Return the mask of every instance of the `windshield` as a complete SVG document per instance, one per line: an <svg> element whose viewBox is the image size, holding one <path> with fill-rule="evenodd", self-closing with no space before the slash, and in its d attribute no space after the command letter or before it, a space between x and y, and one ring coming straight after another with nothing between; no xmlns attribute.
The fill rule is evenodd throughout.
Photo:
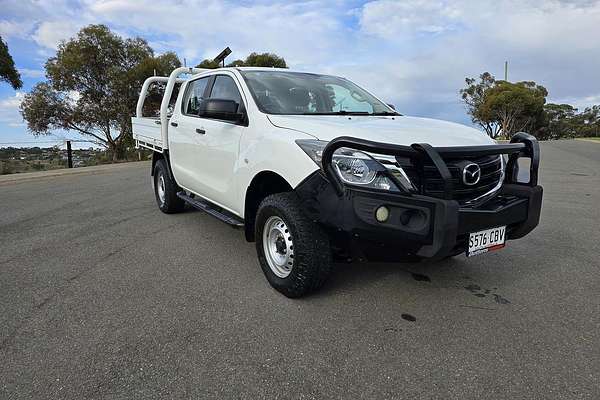
<svg viewBox="0 0 600 400"><path fill-rule="evenodd" d="M270 114L305 115L398 115L390 107L378 100L373 96L348 80L334 76L278 71L241 71L255 101L262 112Z"/></svg>

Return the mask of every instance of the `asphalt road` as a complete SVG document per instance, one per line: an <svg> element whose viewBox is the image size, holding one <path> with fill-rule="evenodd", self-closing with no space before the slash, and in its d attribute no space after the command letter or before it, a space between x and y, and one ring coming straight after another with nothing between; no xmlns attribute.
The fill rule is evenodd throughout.
<svg viewBox="0 0 600 400"><path fill-rule="evenodd" d="M169 216L158 211L151 191L148 163L130 164L93 175L71 175L0 185L0 399L59 398L85 399L176 398L295 398L588 399L600 399L600 143L566 141L542 144L541 181L546 190L541 225L525 239L511 243L502 251L470 259L462 257L438 263L402 264L339 264L328 284L319 293L300 300L287 299L269 287L256 260L253 244L246 243L241 233L197 210ZM402 318L402 313L415 317L415 322Z"/></svg>

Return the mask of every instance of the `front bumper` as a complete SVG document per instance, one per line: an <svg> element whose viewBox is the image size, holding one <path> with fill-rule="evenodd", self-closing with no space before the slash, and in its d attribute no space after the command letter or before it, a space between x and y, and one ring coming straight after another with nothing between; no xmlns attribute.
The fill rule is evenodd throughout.
<svg viewBox="0 0 600 400"><path fill-rule="evenodd" d="M440 258L465 251L469 233L489 228L507 225L507 240L521 238L535 228L539 222L543 190L541 186L532 187L513 184L505 184L497 196L477 208L461 208L456 201L416 195L408 196L353 189L346 190L342 197L337 196L333 187L321 172L316 172L299 186L296 190L309 217L325 226L331 234L340 236L341 242L357 247L370 259L380 259L389 260L400 259L410 254L427 258ZM389 219L383 223L376 221L375 212L381 205L389 209Z"/></svg>
<svg viewBox="0 0 600 400"><path fill-rule="evenodd" d="M513 152L508 164L505 182L499 192L491 198L477 206L461 207L457 201L452 199L451 187L444 199L414 193L397 193L369 190L343 185L326 169L314 173L296 188L306 214L313 220L325 227L339 244L353 250L358 250L370 260L390 260L401 259L409 255L436 259L466 251L469 233L499 226L507 226L506 240L521 238L537 226L540 217L543 189L537 183L537 170L539 163L539 152L537 142L524 148L523 152ZM530 183L516 183L516 157L528 154L531 159ZM376 221L376 210L383 205L389 210L389 218L384 222ZM322 162L328 162L325 149ZM347 139L338 145L349 146Z"/></svg>

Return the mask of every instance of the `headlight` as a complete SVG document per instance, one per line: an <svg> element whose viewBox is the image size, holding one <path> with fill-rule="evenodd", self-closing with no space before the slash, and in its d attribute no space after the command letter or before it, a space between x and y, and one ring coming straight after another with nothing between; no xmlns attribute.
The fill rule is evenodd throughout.
<svg viewBox="0 0 600 400"><path fill-rule="evenodd" d="M365 154L357 151L353 151L348 149L341 148L335 151L332 161L334 168L337 173L345 182L353 184L366 185L373 182L377 175L376 162L372 160Z"/></svg>
<svg viewBox="0 0 600 400"><path fill-rule="evenodd" d="M414 189L412 184L402 169L392 164L387 168L370 155L366 153L352 149L342 147L335 151L332 158L333 169L343 182L347 184L368 188L390 191L400 191L394 180L389 177L390 172L395 175L396 179L404 190L409 191ZM307 154L316 163L321 167L322 153L328 142L315 140L297 140L296 142ZM400 170L403 179L398 179L397 174Z"/></svg>

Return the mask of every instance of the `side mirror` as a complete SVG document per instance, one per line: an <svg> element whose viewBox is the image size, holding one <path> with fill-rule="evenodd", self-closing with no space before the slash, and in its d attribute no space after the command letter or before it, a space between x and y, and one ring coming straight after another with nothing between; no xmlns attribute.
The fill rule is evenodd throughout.
<svg viewBox="0 0 600 400"><path fill-rule="evenodd" d="M391 109L396 110L395 106L393 104L387 103L387 104Z"/></svg>
<svg viewBox="0 0 600 400"><path fill-rule="evenodd" d="M198 110L198 116L200 117L217 119L235 122L241 121L244 115L238 112L239 104L233 100L218 99L208 98L210 99L205 99L200 102Z"/></svg>

